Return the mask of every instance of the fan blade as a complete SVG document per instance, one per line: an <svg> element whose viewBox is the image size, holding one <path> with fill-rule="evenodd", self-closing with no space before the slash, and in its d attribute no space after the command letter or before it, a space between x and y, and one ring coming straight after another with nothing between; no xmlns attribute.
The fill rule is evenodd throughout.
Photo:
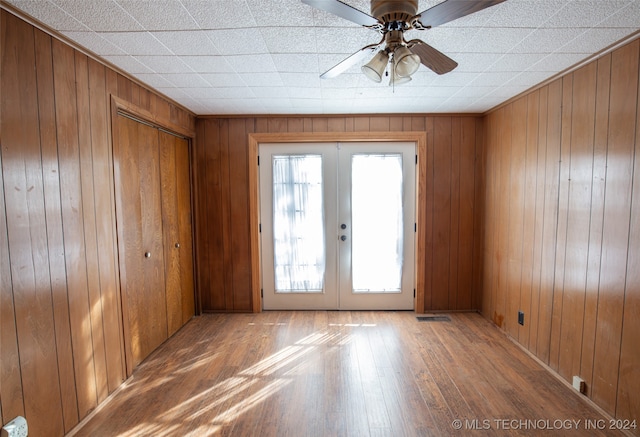
<svg viewBox="0 0 640 437"><path fill-rule="evenodd" d="M373 45L367 46L356 52L345 59L321 75L320 78L324 79L328 79L336 77L353 66L359 62L368 55L375 54L380 44L375 44Z"/></svg>
<svg viewBox="0 0 640 437"><path fill-rule="evenodd" d="M453 60L441 52L420 40L416 39L408 42L407 45L412 52L420 57L421 63L439 75L450 72L458 66L458 63Z"/></svg>
<svg viewBox="0 0 640 437"><path fill-rule="evenodd" d="M377 19L357 9L338 0L302 0L302 2L318 9L328 12L355 23L364 26L373 26L380 23Z"/></svg>
<svg viewBox="0 0 640 437"><path fill-rule="evenodd" d="M435 27L479 11L506 1L507 0L447 0L439 4L418 14L421 16L420 21L424 27Z"/></svg>

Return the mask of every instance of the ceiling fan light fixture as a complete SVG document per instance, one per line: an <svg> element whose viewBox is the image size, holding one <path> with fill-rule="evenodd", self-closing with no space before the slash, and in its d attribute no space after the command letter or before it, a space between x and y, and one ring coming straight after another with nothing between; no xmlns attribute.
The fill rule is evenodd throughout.
<svg viewBox="0 0 640 437"><path fill-rule="evenodd" d="M393 68L392 70L390 76L389 86L393 86L405 84L411 81L413 79L409 76L401 77L396 74L395 73Z"/></svg>
<svg viewBox="0 0 640 437"><path fill-rule="evenodd" d="M394 52L395 63L394 72L397 77L408 77L415 73L418 69L421 61L419 56L415 54L405 46L397 47Z"/></svg>
<svg viewBox="0 0 640 437"><path fill-rule="evenodd" d="M382 80L389 58L388 54L384 51L379 51L368 63L361 67L361 71L371 80L378 83Z"/></svg>

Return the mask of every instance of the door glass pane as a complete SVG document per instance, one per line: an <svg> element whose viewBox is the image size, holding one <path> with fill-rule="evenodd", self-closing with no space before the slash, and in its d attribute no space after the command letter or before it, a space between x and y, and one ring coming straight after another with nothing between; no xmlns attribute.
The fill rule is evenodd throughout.
<svg viewBox="0 0 640 437"><path fill-rule="evenodd" d="M353 292L358 293L401 293L401 285L403 254L403 214L402 203L403 187L402 154L353 154L352 159L352 270Z"/></svg>
<svg viewBox="0 0 640 437"><path fill-rule="evenodd" d="M322 155L273 155L273 219L275 292L322 292L324 286L325 264L325 241L322 168Z"/></svg>

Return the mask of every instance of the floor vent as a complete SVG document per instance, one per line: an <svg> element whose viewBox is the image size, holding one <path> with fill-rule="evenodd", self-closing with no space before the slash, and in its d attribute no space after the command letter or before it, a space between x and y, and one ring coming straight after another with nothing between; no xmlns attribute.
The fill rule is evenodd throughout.
<svg viewBox="0 0 640 437"><path fill-rule="evenodd" d="M420 322L447 322L451 321L450 317L445 315L436 315L432 316L417 316L417 320Z"/></svg>

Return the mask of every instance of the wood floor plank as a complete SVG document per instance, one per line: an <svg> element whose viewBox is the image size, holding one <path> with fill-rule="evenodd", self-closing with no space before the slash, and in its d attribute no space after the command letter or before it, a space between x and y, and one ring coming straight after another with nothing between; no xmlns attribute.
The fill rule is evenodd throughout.
<svg viewBox="0 0 640 437"><path fill-rule="evenodd" d="M294 435L321 436L369 436L504 435L507 426L514 435L530 434L533 426L547 427L535 435L557 435L556 421L572 421L572 428L562 428L562 435L579 436L585 433L584 420L607 420L595 408L548 372L490 322L476 313L453 313L446 322L419 322L413 312L359 312L317 311L291 312L270 311L254 314L207 314L194 318L141 364L122 389L71 436L198 435L271 436ZM590 435L615 435L609 430L589 430Z"/></svg>

